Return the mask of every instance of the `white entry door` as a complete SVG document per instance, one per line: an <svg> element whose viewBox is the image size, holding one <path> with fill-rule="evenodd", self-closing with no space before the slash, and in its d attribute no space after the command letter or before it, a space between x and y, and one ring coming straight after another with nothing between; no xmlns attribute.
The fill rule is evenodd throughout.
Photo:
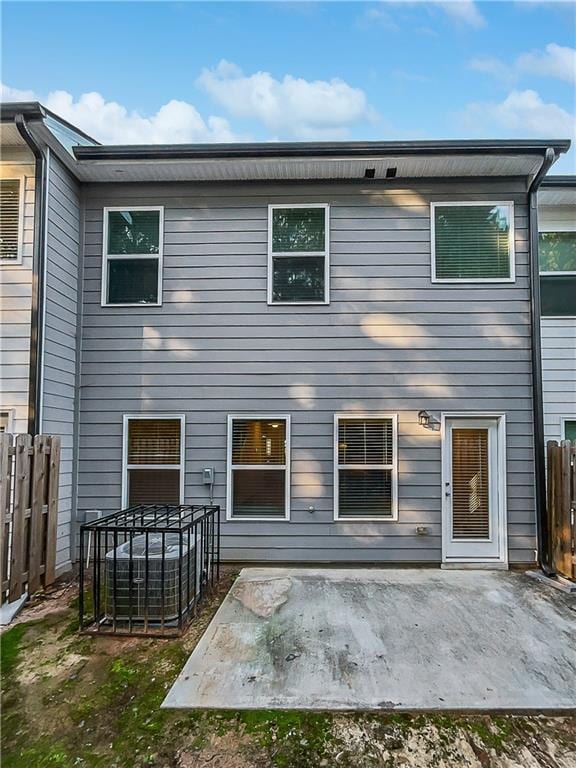
<svg viewBox="0 0 576 768"><path fill-rule="evenodd" d="M503 421L496 417L445 417L444 425L443 454L443 562L506 562L505 499L505 474Z"/></svg>

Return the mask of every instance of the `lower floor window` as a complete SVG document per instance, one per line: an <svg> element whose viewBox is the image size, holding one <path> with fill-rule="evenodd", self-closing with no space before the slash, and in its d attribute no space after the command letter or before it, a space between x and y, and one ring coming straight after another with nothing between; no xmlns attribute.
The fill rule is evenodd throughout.
<svg viewBox="0 0 576 768"><path fill-rule="evenodd" d="M563 420L563 432L562 439L571 441L576 442L576 418L567 418Z"/></svg>
<svg viewBox="0 0 576 768"><path fill-rule="evenodd" d="M183 502L182 495L184 472L184 450L183 446L184 428L184 415L159 417L126 416L124 420L124 452L123 505L130 507L138 505L161 504L179 504Z"/></svg>
<svg viewBox="0 0 576 768"><path fill-rule="evenodd" d="M395 519L397 512L397 420L395 415L345 415L335 416L335 519Z"/></svg>
<svg viewBox="0 0 576 768"><path fill-rule="evenodd" d="M246 416L229 416L228 435L228 488L227 509L229 519L288 519L289 512L289 416Z"/></svg>

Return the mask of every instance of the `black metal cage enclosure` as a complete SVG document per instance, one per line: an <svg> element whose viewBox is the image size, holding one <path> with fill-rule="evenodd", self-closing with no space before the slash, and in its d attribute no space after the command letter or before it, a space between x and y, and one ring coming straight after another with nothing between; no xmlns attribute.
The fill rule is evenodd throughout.
<svg viewBox="0 0 576 768"><path fill-rule="evenodd" d="M81 631L95 633L172 636L181 634L194 616L198 604L220 576L220 507L216 505L138 505L83 525L80 529L79 620Z"/></svg>

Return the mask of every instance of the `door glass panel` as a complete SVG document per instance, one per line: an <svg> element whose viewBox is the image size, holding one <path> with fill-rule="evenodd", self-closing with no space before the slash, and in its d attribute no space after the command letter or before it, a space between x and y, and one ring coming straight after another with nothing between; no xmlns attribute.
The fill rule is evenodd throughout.
<svg viewBox="0 0 576 768"><path fill-rule="evenodd" d="M452 434L452 539L466 539L485 540L490 538L489 469L489 446L487 429L465 429L453 428Z"/></svg>

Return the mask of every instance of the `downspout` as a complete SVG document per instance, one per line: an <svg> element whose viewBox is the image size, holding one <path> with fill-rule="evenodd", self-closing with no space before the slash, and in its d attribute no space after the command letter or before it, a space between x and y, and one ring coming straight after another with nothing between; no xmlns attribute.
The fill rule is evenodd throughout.
<svg viewBox="0 0 576 768"><path fill-rule="evenodd" d="M33 247L32 276L31 329L28 399L28 434L35 435L39 432L41 415L41 367L44 331L43 327L44 273L43 267L46 237L45 227L46 213L47 162L44 151L31 134L23 114L19 113L15 117L15 126L35 156L34 241Z"/></svg>
<svg viewBox="0 0 576 768"><path fill-rule="evenodd" d="M537 192L540 184L557 157L555 150L550 146L546 151L541 167L529 186L528 197L531 304L532 360L532 386L534 429L535 493L535 502L538 548L538 564L547 575L552 575L554 571L552 563L550 545L550 535L547 512L546 475L542 378L541 319L540 284L538 248L539 239L538 224L538 207Z"/></svg>

